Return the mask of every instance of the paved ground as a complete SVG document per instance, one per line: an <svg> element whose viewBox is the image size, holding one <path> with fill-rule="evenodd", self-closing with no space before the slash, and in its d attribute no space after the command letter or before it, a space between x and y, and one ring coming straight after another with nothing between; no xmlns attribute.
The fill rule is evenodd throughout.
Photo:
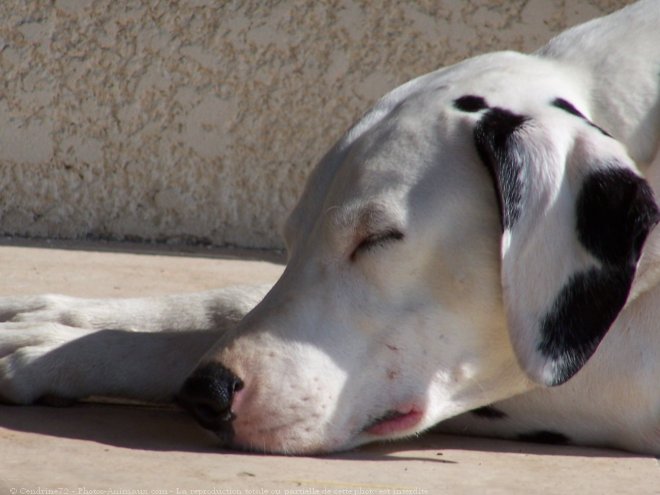
<svg viewBox="0 0 660 495"><path fill-rule="evenodd" d="M342 454L324 457L289 457L253 455L219 450L213 438L197 427L187 415L175 409L118 405L83 404L68 408L20 407L0 406L0 494L23 495L77 494L98 495L145 495L350 494L539 494L660 494L660 465L656 459L612 451L539 445L436 435L431 434L409 441L370 446ZM276 255L256 252L212 251L201 248L184 253L133 245L33 243L0 240L0 295L52 292L89 296L124 296L193 291L236 283L273 281L282 270Z"/></svg>

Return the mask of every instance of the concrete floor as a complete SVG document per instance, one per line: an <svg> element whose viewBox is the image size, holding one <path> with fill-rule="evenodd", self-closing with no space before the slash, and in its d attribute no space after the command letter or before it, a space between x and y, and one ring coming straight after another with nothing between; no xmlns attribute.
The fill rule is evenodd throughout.
<svg viewBox="0 0 660 495"><path fill-rule="evenodd" d="M66 408L0 406L0 494L22 495L79 494L155 495L338 494L525 494L536 493L569 494L660 494L660 465L657 459L613 451L568 447L560 447L430 434L408 441L368 446L349 452L323 457L281 457L220 451L214 438L199 428L189 416L174 408L85 403ZM130 244L30 242L20 242L0 239L0 295L53 292L86 296L127 296L203 290L231 284L274 281L282 270L279 256L268 253L190 249L187 253Z"/></svg>

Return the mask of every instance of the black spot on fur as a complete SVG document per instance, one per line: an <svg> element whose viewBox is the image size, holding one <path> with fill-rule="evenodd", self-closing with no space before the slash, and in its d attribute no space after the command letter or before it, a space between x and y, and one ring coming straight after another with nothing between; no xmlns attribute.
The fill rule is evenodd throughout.
<svg viewBox="0 0 660 495"><path fill-rule="evenodd" d="M474 138L478 154L492 176L497 194L503 229L510 229L516 222L520 216L522 191L524 186L522 170L524 165L516 153L512 152L512 144L511 139L514 133L526 122L527 118L504 109L494 108L487 112L474 129Z"/></svg>
<svg viewBox="0 0 660 495"><path fill-rule="evenodd" d="M612 323L625 303L635 270L594 269L574 275L559 293L551 309L541 321L541 340L537 349L545 356L553 360L553 380L548 385L555 386L563 383L573 376L593 354Z"/></svg>
<svg viewBox="0 0 660 495"><path fill-rule="evenodd" d="M566 100L562 98L556 98L552 103L552 105L582 119L587 120L584 114L583 114L578 110L576 108L573 104Z"/></svg>
<svg viewBox="0 0 660 495"><path fill-rule="evenodd" d="M556 98L552 103L552 105L582 119L586 122L591 126L598 130L603 134L609 137L613 137L610 134L600 127L596 125L577 109L573 104L566 100L562 98Z"/></svg>
<svg viewBox="0 0 660 495"><path fill-rule="evenodd" d="M488 419L494 419L492 420L501 419L505 419L507 416L507 414L493 406L484 406L470 411L470 413L478 417Z"/></svg>
<svg viewBox="0 0 660 495"><path fill-rule="evenodd" d="M651 228L658 222L659 214L652 191L646 182L631 171L613 163L604 163L598 170L587 175L577 198L575 211L577 236L582 245L599 261L591 267L571 275L539 320L537 351L548 361L544 381L548 385L559 385L573 376L591 356L626 302L644 242ZM524 146L517 134L527 121L527 117L499 108L492 108L485 113L474 129L474 138L477 152L493 178L504 230L513 228L520 217L529 185L522 151ZM566 111L581 118L581 113L564 99L554 103Z"/></svg>
<svg viewBox="0 0 660 495"><path fill-rule="evenodd" d="M480 96L472 95L466 95L459 98L454 101L454 107L462 111L469 112L477 112L489 108L484 98Z"/></svg>
<svg viewBox="0 0 660 495"><path fill-rule="evenodd" d="M521 441L547 444L562 445L570 443L570 438L565 435L564 434L547 430L541 430L518 435L517 439Z"/></svg>
<svg viewBox="0 0 660 495"><path fill-rule="evenodd" d="M646 182L628 169L618 168L610 168L597 171L586 177L577 201L577 229L580 242L596 257L604 263L612 265L635 265L640 256L642 247L649 231L658 222L659 216L652 190Z"/></svg>
<svg viewBox="0 0 660 495"><path fill-rule="evenodd" d="M559 293L551 308L541 321L541 340L537 349L553 361L553 382L549 385L558 385L565 382L577 372L591 356L626 302L644 242L651 228L658 222L659 214L651 189L645 181L627 169L612 168L595 171L585 179L576 204L578 238L585 248L601 262L601 266L573 275Z"/></svg>

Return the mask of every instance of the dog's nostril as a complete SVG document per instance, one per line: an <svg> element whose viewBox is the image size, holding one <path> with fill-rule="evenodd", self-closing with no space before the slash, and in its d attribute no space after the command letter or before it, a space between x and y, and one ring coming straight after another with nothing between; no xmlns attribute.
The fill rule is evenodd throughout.
<svg viewBox="0 0 660 495"><path fill-rule="evenodd" d="M228 369L218 364L206 364L194 371L192 375L186 379L176 399L178 403L194 415L197 420L203 427L218 433L225 434L231 432L231 422L234 418L231 408L234 394L243 388L243 382Z"/></svg>
<svg viewBox="0 0 660 495"><path fill-rule="evenodd" d="M232 413L230 408L226 408L221 405L213 403L209 404L197 403L191 406L196 417L206 424L228 423L234 419L234 415Z"/></svg>

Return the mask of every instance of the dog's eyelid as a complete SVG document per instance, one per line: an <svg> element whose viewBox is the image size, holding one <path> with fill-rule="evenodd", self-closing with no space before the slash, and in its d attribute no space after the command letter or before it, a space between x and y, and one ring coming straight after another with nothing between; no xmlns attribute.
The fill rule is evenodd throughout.
<svg viewBox="0 0 660 495"><path fill-rule="evenodd" d="M403 232L396 228L389 228L384 230L383 230L366 235L357 245L350 255L350 260L355 261L356 257L362 252L367 251L375 247L383 245L391 242L403 240L405 236Z"/></svg>

